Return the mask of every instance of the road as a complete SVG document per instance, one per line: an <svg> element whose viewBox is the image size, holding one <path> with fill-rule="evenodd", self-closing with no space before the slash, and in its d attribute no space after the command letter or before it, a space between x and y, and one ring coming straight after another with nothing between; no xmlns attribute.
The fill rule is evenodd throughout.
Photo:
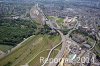
<svg viewBox="0 0 100 66"><path fill-rule="evenodd" d="M47 23L49 25L50 28L57 31L61 36L62 39L60 43L51 49L51 51L49 53L46 61L45 61L45 63L43 63L43 65L40 66L45 66L46 63L46 64L53 50L61 44L62 44L62 48L59 53L56 55L56 58L59 58L59 59L62 58L66 47L65 39L66 40L65 37L63 34L60 30L57 30L58 29L57 27L59 27L56 23L56 22L49 22L49 23ZM57 27L53 26L54 24L57 25ZM54 66L54 64L53 65ZM57 28L57 29L56 28ZM56 65L56 64L55 65Z"/></svg>
<svg viewBox="0 0 100 66"><path fill-rule="evenodd" d="M93 25L96 32L96 36L97 40L100 40L99 31L95 22L94 20Z"/></svg>
<svg viewBox="0 0 100 66"><path fill-rule="evenodd" d="M57 55L58 57L62 57L64 53L65 48L64 50L65 46L66 48L66 43L63 42L65 42L65 38L63 34L60 30L57 30L57 29L58 26L59 29L59 27L56 22L51 21L47 20L49 21L46 21L46 25L47 23L52 30L56 30L61 36L62 39L60 43L51 49L47 57L47 59L49 59L50 56L53 50L61 44L63 43L65 45L63 45L61 50ZM42 19L41 20L45 18L45 16L42 11L42 10L39 9L41 8L35 8L39 11L37 12L41 12L36 15L35 13L36 18L38 15L42 15ZM34 12L33 11L35 10L31 10L30 12L31 18L33 18ZM45 66L46 62L49 60L46 60L45 63L44 62L42 66ZM56 25L57 27L56 26L55 28L54 23ZM41 22L43 22L42 20ZM33 9L33 8L32 7L32 9Z"/></svg>
<svg viewBox="0 0 100 66"><path fill-rule="evenodd" d="M76 28L78 24L78 22L76 23L76 25L73 27L73 29L69 31L67 35L63 35L63 33L60 30L57 30L61 36L63 41L61 51L56 56L54 60L58 58L59 59L63 58L64 55L64 52L66 48L70 44L66 43L66 41L69 41L70 38L69 38L69 36ZM56 62L56 63L50 63L48 66L56 66L59 62ZM56 23L56 22L55 22ZM57 25L58 26L58 25ZM59 28L59 27L58 27Z"/></svg>
<svg viewBox="0 0 100 66"><path fill-rule="evenodd" d="M60 35L62 39L62 41L59 44L52 48L47 57L47 59L49 59L50 56L53 50L61 44L62 43L62 47L61 50L58 53L54 59L54 60L57 59L61 60L63 57L64 56L64 52L66 50L66 47L68 46L68 43L66 41L69 41L68 39L70 39L69 36L74 31L78 23L77 23L73 29L69 31L67 35L63 35L63 33L60 30L57 30L60 29L60 26L56 23L56 21L50 21L50 20L46 21L46 23L53 30L57 31ZM42 20L45 18L46 19L46 17L45 16L44 13L42 12L42 10L40 10L40 8L37 8L37 10L39 10L38 12L41 12L38 14L39 15L39 14L43 16ZM49 65L48 66L56 66L59 63L59 61L57 62L56 63L54 62L54 63L49 63ZM43 63L43 65L40 66L45 66L46 63L48 60L45 61L45 63ZM43 22L43 21L40 21ZM31 11L32 12L32 11ZM33 13L32 13L33 14Z"/></svg>
<svg viewBox="0 0 100 66"><path fill-rule="evenodd" d="M62 44L62 40L60 43L51 49L47 57L47 61L46 59L45 63L44 63L40 66L44 66L48 61L52 52L56 49L55 48Z"/></svg>
<svg viewBox="0 0 100 66"><path fill-rule="evenodd" d="M46 49L48 50L44 50L38 53L36 56L26 63L27 64L28 64L40 54L45 51L50 50L52 52L51 49ZM60 51L59 49L55 49L53 50ZM49 56L50 56L49 54L48 57ZM50 54L52 53L49 53Z"/></svg>
<svg viewBox="0 0 100 66"><path fill-rule="evenodd" d="M57 30L61 28L60 27L56 22L57 21L52 21L48 20L47 22L46 20L46 24L48 24L51 29L55 31L56 30L60 35L62 39L62 41L57 45L51 49L47 57L47 61L46 59L45 64L44 62L42 66L46 66L45 65L50 57L51 54L53 50L57 47L62 44L62 48L61 49L58 53L54 59L55 60L56 59L60 59L61 60L63 58L64 54L64 52L66 48L68 45L69 44L65 42L68 41L69 37L70 34L77 28L78 22L77 20L77 22L73 29L69 31L67 35L63 35L63 33L59 30ZM40 12L39 10L40 14L43 16L43 20L45 18L47 20L42 10L39 8ZM60 62L58 61L59 62L54 63L56 62L51 63L50 62L48 66L55 66ZM88 50L90 51L91 50L95 47L96 43L94 43L93 47L90 49ZM99 37L97 35L97 37L99 41ZM84 53L86 54L88 51L86 52ZM94 24L95 26L95 23ZM83 53L83 55L84 55L84 54Z"/></svg>

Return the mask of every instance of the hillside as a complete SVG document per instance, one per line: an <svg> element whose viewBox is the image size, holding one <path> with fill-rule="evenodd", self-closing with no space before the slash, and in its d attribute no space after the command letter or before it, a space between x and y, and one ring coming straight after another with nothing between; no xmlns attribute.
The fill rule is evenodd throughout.
<svg viewBox="0 0 100 66"><path fill-rule="evenodd" d="M35 56L36 57L39 53L40 55L40 52L45 51L52 48L53 47L59 43L61 39L60 36L54 35L56 36L46 35L39 35L35 36L31 36L29 39L28 37L28 40L23 42L19 48L18 48L10 54L4 58L3 57L0 61L0 66L12 66L10 65L16 66L14 65L18 66L23 65L27 63L30 63L31 62L32 58L33 60ZM45 55L46 56L42 55L44 56L42 57L47 57L48 53L48 51ZM36 62L40 59L39 58L35 61L32 61L33 62L35 63Z"/></svg>

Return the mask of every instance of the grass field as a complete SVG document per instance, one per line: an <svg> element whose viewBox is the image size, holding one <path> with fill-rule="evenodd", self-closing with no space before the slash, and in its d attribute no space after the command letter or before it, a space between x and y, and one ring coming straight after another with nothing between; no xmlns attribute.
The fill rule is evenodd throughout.
<svg viewBox="0 0 100 66"><path fill-rule="evenodd" d="M42 62L40 62L40 58L43 57L45 59L46 59L50 50L46 50L44 51L39 54L34 58L33 59L29 64L29 66L40 66L44 63ZM52 53L51 52L50 58L54 58L57 54L61 48L62 45L60 45L56 48L55 49Z"/></svg>
<svg viewBox="0 0 100 66"><path fill-rule="evenodd" d="M56 36L44 35L38 35L36 36L34 38L34 36L30 38L26 41L25 41L21 47L16 50L6 57L0 60L0 66L5 66L3 65L8 66L18 66L23 65L28 62L33 58L40 52L44 50L50 49L54 46L59 43L61 39L60 36Z"/></svg>
<svg viewBox="0 0 100 66"><path fill-rule="evenodd" d="M58 22L64 22L64 19L62 18L60 18L52 16L48 16L47 18L52 20L56 20Z"/></svg>
<svg viewBox="0 0 100 66"><path fill-rule="evenodd" d="M40 58L43 57L45 60L50 50L47 50L41 53L36 57L29 63L29 66L40 66L44 63L42 62L40 62ZM57 56L55 55L59 52L56 50L54 50L51 55L51 58Z"/></svg>
<svg viewBox="0 0 100 66"><path fill-rule="evenodd" d="M62 18L60 18L52 16L51 16L46 17L51 20L56 20L56 21L60 27L61 25L62 27L63 22L64 24L64 19Z"/></svg>

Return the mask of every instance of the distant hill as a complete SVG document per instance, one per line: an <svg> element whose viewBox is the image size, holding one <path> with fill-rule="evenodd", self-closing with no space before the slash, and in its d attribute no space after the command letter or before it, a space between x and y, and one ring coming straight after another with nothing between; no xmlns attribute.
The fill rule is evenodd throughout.
<svg viewBox="0 0 100 66"><path fill-rule="evenodd" d="M100 0L0 0L0 2L8 2L12 3L10 2L17 3L31 3L37 1L68 1L77 2L82 1L83 2L87 1L92 2L100 2Z"/></svg>
<svg viewBox="0 0 100 66"><path fill-rule="evenodd" d="M51 3L58 2L62 4L61 1L64 2L66 1L66 3L71 2L73 4L75 4L79 6L83 6L95 8L100 8L100 0L1 0L0 2L14 3L30 3L28 4L33 3L41 3L45 4L45 2L48 3L46 2L50 3L51 1Z"/></svg>
<svg viewBox="0 0 100 66"><path fill-rule="evenodd" d="M65 0L68 1L89 1L96 2L100 2L100 0Z"/></svg>
<svg viewBox="0 0 100 66"><path fill-rule="evenodd" d="M1 2L5 2L12 3L31 3L35 0L1 0Z"/></svg>

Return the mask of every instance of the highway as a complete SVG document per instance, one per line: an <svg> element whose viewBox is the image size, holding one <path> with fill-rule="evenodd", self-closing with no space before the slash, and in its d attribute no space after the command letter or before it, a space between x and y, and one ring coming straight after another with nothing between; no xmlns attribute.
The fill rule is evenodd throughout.
<svg viewBox="0 0 100 66"><path fill-rule="evenodd" d="M40 66L44 66L48 61L52 52L54 52L52 51L56 49L55 48L62 44L62 40L60 43L51 49L47 57L47 61L46 59L45 63L44 63Z"/></svg>
<svg viewBox="0 0 100 66"><path fill-rule="evenodd" d="M61 51L56 56L54 60L58 58L59 59L63 58L64 55L64 52L66 48L69 44L66 41L69 41L70 38L69 37L70 34L75 30L78 24L78 22L76 23L76 25L73 27L73 29L69 31L67 35L63 35L63 33L61 31L57 30L61 36L63 41ZM59 62L56 62L56 63L51 63L48 66L56 66ZM55 23L57 24L56 22ZM60 28L58 27L58 28ZM58 25L57 26L58 26ZM68 51L69 52L69 51Z"/></svg>
<svg viewBox="0 0 100 66"><path fill-rule="evenodd" d="M96 32L96 37L98 41L100 40L99 31L95 22L94 20L93 25Z"/></svg>
<svg viewBox="0 0 100 66"><path fill-rule="evenodd" d="M59 27L56 22L53 22L54 21L50 22L50 20L46 21L46 24L48 24L49 26L52 30L56 30L61 35L61 38L62 38L61 42L50 50L49 54L48 54L47 59L49 59L50 56L53 50L61 44L63 44L62 47L61 51L57 55L56 57L59 57L60 58L63 57L64 51L66 47L66 43L65 43L65 37L63 34L60 30L57 30ZM41 20L45 18L45 17L43 13L42 10L40 10L38 7L37 10L40 10L40 11L37 11L40 12L38 15L40 14L41 15L44 17ZM30 14L32 19L35 19L33 18L34 12L33 12L34 10L32 10L33 8L31 9ZM46 63L48 60L45 61L45 63L43 63L43 65L40 66L45 66ZM54 23L57 27L54 26ZM35 15L35 16L38 17ZM43 22L43 21L40 21ZM42 12L42 13L41 12ZM57 28L58 27L58 28Z"/></svg>
<svg viewBox="0 0 100 66"><path fill-rule="evenodd" d="M66 50L66 46L67 48L69 44L67 43L69 40L70 39L69 36L76 28L78 23L76 23L75 27L71 30L69 31L67 35L63 35L63 34L60 30L56 30L61 28L60 27L56 22L57 21L53 21L47 20L43 12L42 12L43 11L39 9L41 8L38 8L36 9L40 11L37 11L41 13L37 14L39 15L39 14L43 16L44 17L40 20L42 20L45 18L46 22L47 25L53 30L57 31L60 35L62 39L60 43L51 49L47 57L47 61L46 59L45 63L42 63L44 64L40 66L45 66L45 65L50 57L51 54L53 50L61 44L62 44L62 48L61 49L58 53L54 59L54 60L57 59L61 60L63 58L65 50ZM55 66L60 62L58 61L59 62L54 63L56 62L51 63L50 62L48 66ZM31 10L32 13L30 13L32 16L33 13ZM42 21L40 21L42 22L44 21Z"/></svg>
<svg viewBox="0 0 100 66"><path fill-rule="evenodd" d="M61 42L59 44L51 49L51 51L49 53L46 61L45 61L45 63L43 63L43 65L40 66L45 66L46 62L47 62L52 52L55 48L58 47L59 45L62 44L62 47L59 53L58 53L55 58L58 58L59 59L63 57L64 52L67 45L66 45L66 40L65 37L63 34L60 30L57 30L59 27L56 22L49 22L49 23L47 23L49 25L50 28L54 28L54 30L56 30L61 35L61 38L62 38ZM56 66L57 65L57 63L56 64L55 63L53 63L53 66ZM57 25L57 27L53 26L54 24ZM56 28L58 28L56 29ZM52 65L52 64L50 66ZM55 64L55 65L54 64Z"/></svg>
<svg viewBox="0 0 100 66"><path fill-rule="evenodd" d="M49 59L52 52L55 48L62 44L62 48L61 49L58 53L54 59L55 60L56 59L60 59L61 60L62 59L64 55L64 51L67 49L65 48L69 46L68 45L67 41L70 41L69 38L70 40L69 35L77 28L78 22L77 20L77 22L75 26L74 26L72 30L69 31L67 35L63 35L63 34L60 30L59 31L60 27L56 22L57 21L52 21L47 19L43 12L40 8L37 8L37 9L39 13L42 17L42 18L40 19L44 21L40 21L44 23L45 20L45 22L52 30L57 31L60 35L62 39L60 43L53 47L50 51L47 57L47 61L46 59L45 63L44 63L40 66L45 66L48 60ZM51 63L50 62L48 66L56 66L60 61L56 62L55 64L55 62ZM83 56L88 52L90 51L95 47L96 43L94 43L93 47L88 50L88 51L81 55ZM96 28L95 22L94 24L95 28ZM97 36L98 41L99 39L99 37ZM32 15L31 12L30 14Z"/></svg>

